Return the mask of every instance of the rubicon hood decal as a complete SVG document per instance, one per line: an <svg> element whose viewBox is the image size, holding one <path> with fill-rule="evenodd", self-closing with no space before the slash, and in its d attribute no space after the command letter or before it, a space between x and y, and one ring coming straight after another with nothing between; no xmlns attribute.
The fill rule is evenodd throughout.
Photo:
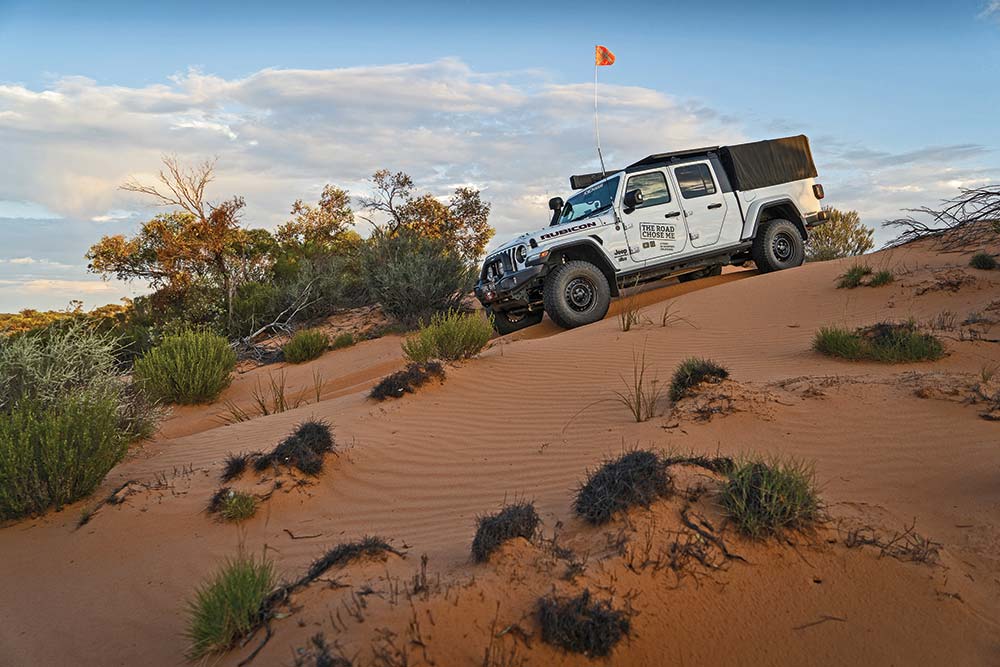
<svg viewBox="0 0 1000 667"><path fill-rule="evenodd" d="M597 226L597 222L594 221L589 222L562 229L555 230L541 235L538 240L546 240Z"/></svg>

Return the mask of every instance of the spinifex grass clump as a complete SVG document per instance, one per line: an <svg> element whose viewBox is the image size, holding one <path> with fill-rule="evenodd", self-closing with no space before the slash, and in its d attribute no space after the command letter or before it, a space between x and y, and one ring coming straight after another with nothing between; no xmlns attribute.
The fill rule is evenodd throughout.
<svg viewBox="0 0 1000 667"><path fill-rule="evenodd" d="M264 471L270 466L278 464L296 468L305 474L315 476L322 471L324 454L334 450L334 442L329 424L323 421L312 420L299 425L294 432L277 445L271 453L257 456L254 462L255 470Z"/></svg>
<svg viewBox="0 0 1000 667"><path fill-rule="evenodd" d="M594 601L589 590L584 590L580 595L572 598L546 597L539 600L538 611L543 641L570 651L592 657L603 657L609 655L616 644L630 632L630 622L626 613L613 608L608 601Z"/></svg>
<svg viewBox="0 0 1000 667"><path fill-rule="evenodd" d="M231 481L240 477L247 468L250 462L254 457L252 454L246 453L235 454L229 453L226 459L221 477L222 481L227 482Z"/></svg>
<svg viewBox="0 0 1000 667"><path fill-rule="evenodd" d="M329 346L330 340L326 333L317 329L309 329L296 332L288 343L282 348L284 359L290 363L297 364L319 358Z"/></svg>
<svg viewBox="0 0 1000 667"><path fill-rule="evenodd" d="M444 379L445 373L442 364L433 361L421 364L413 363L408 365L406 369L392 374L382 379L370 392L369 397L376 400L381 401L391 398L398 398L407 393L411 393L434 378Z"/></svg>
<svg viewBox="0 0 1000 667"><path fill-rule="evenodd" d="M842 328L830 327L822 328L816 335L813 346L816 351L832 356L853 360L864 360L888 363L898 363L916 361L935 360L944 356L944 347L938 338L931 334L918 331L916 322L911 321L903 323L881 323L851 331Z"/></svg>
<svg viewBox="0 0 1000 667"><path fill-rule="evenodd" d="M392 546L385 540L376 536L366 536L359 540L340 544L330 550L311 564L308 571L296 585L303 585L314 580L333 567L342 565L360 558L381 556L388 553L402 556L403 554Z"/></svg>
<svg viewBox="0 0 1000 667"><path fill-rule="evenodd" d="M655 376L649 378L649 369L646 361L645 347L640 354L633 350L633 376L631 381L621 378L626 388L622 391L615 391L615 400L628 408L636 422L642 422L652 418L656 413L656 407L665 389Z"/></svg>
<svg viewBox="0 0 1000 667"><path fill-rule="evenodd" d="M236 355L225 338L208 332L192 332L166 337L161 344L148 352L135 362L134 373L136 380L154 396L162 400L179 404L191 404L212 402L231 384L231 373L236 363Z"/></svg>
<svg viewBox="0 0 1000 667"><path fill-rule="evenodd" d="M402 348L405 356L413 363L424 364L432 360L455 361L472 357L479 353L488 343L494 332L490 321L478 313L466 313L452 310L446 313L434 315L428 324L422 326L418 332L404 341Z"/></svg>
<svg viewBox="0 0 1000 667"><path fill-rule="evenodd" d="M838 279L837 287L840 288L852 289L861 286L865 277L873 273L872 268L866 264L854 264L842 275Z"/></svg>
<svg viewBox="0 0 1000 667"><path fill-rule="evenodd" d="M754 538L759 538L774 534L783 529L800 529L809 527L819 516L820 507L811 466L792 460L776 460L748 459L739 463L729 476L729 480L721 495L721 504L742 532Z"/></svg>
<svg viewBox="0 0 1000 667"><path fill-rule="evenodd" d="M331 349L340 349L352 346L357 342L353 334L349 332L339 334L335 337L330 345Z"/></svg>
<svg viewBox="0 0 1000 667"><path fill-rule="evenodd" d="M532 502L519 502L506 506L497 513L477 517L477 529L471 548L474 561L483 562L504 543L512 539L519 537L530 540L534 536L539 524L539 517Z"/></svg>
<svg viewBox="0 0 1000 667"><path fill-rule="evenodd" d="M669 395L671 400L675 402L688 395L691 390L701 383L707 381L717 382L728 377L729 373L726 368L711 360L692 357L683 361L677 368L672 378Z"/></svg>
<svg viewBox="0 0 1000 667"><path fill-rule="evenodd" d="M227 560L211 578L197 590L194 599L188 603L188 624L186 635L190 642L188 657L193 660L198 660L211 653L230 649L245 635L255 627L261 615L264 602L275 585L275 573L273 563L265 557L259 559L241 552L235 557Z"/></svg>
<svg viewBox="0 0 1000 667"><path fill-rule="evenodd" d="M887 270L881 270L874 273L869 280L868 286L875 287L883 286L894 282L894 276L892 272Z"/></svg>
<svg viewBox="0 0 1000 667"><path fill-rule="evenodd" d="M672 486L666 463L658 453L647 450L632 450L617 458L606 461L600 468L589 474L587 480L578 491L573 504L574 511L588 522L597 525L607 523L616 512L636 506L647 507L660 498L667 496L671 492Z"/></svg>
<svg viewBox="0 0 1000 667"><path fill-rule="evenodd" d="M218 514L223 520L231 522L239 522L250 518L255 514L258 503L256 496L242 491L234 490L228 487L222 487L212 497L207 508L209 513Z"/></svg>
<svg viewBox="0 0 1000 667"><path fill-rule="evenodd" d="M993 255L985 252L978 252L972 256L969 263L970 267L981 270L994 270L997 266L997 262Z"/></svg>

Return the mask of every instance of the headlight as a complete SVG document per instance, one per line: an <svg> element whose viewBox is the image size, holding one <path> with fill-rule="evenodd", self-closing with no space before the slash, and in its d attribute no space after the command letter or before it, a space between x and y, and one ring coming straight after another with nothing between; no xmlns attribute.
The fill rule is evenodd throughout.
<svg viewBox="0 0 1000 667"><path fill-rule="evenodd" d="M515 251L515 258L518 264L523 264L526 262L528 249L526 245L519 245Z"/></svg>

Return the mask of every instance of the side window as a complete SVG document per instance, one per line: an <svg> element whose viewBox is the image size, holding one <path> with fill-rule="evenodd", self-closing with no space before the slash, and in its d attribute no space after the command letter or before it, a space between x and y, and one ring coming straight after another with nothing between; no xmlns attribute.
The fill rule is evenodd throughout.
<svg viewBox="0 0 1000 667"><path fill-rule="evenodd" d="M627 182L625 192L637 189L641 191L643 196L643 202L638 208L648 207L670 202L671 198L664 174L660 172L651 172L630 177Z"/></svg>
<svg viewBox="0 0 1000 667"><path fill-rule="evenodd" d="M716 193L716 188L710 171L705 162L677 167L674 171L682 197L687 200Z"/></svg>

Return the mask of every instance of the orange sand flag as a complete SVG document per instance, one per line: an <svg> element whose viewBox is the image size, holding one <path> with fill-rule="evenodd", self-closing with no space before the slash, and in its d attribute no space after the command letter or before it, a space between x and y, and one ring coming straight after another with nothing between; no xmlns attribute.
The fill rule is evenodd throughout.
<svg viewBox="0 0 1000 667"><path fill-rule="evenodd" d="M606 47L598 44L595 48L595 66L610 66L614 64L615 60L615 55Z"/></svg>

